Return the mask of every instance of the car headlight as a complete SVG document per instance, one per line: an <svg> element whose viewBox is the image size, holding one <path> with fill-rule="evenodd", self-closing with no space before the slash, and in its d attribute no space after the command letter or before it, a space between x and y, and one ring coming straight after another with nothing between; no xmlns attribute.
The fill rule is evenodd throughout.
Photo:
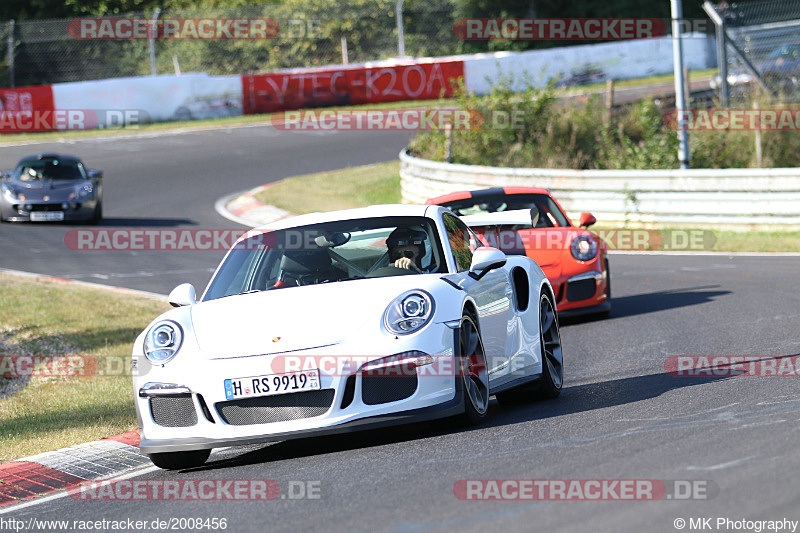
<svg viewBox="0 0 800 533"><path fill-rule="evenodd" d="M156 324L147 332L144 343L144 354L150 361L156 364L164 364L173 358L177 353L182 345L183 335L183 331L180 325L173 321L165 320Z"/></svg>
<svg viewBox="0 0 800 533"><path fill-rule="evenodd" d="M591 235L583 235L579 235L571 241L570 248L573 257L578 260L583 261L588 261L594 259L598 252L598 243Z"/></svg>
<svg viewBox="0 0 800 533"><path fill-rule="evenodd" d="M71 200L76 199L83 200L90 196L93 191L93 187L90 185L84 185L84 186L76 188L74 192L70 194L68 199Z"/></svg>
<svg viewBox="0 0 800 533"><path fill-rule="evenodd" d="M7 197L11 201L15 201L19 199L19 198L15 190L10 186L6 184L2 184L2 191L3 195Z"/></svg>
<svg viewBox="0 0 800 533"><path fill-rule="evenodd" d="M397 335L404 335L416 332L423 327L431 320L434 310L433 298L426 291L414 290L403 294L393 300L387 308L384 314L384 324L388 331Z"/></svg>

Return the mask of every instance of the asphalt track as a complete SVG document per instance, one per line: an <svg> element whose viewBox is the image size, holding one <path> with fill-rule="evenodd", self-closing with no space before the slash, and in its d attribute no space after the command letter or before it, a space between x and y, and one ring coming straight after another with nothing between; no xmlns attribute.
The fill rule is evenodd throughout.
<svg viewBox="0 0 800 533"><path fill-rule="evenodd" d="M290 176L386 161L396 158L411 135L406 132L354 133L340 132L335 134L280 132L270 125L249 125L214 130L162 133L124 138L110 137L66 142L0 146L0 169L12 169L22 155L46 152L75 154L82 158L87 167L104 170L104 220L100 228L155 229L243 230L248 228L223 218L213 210L214 202L221 197ZM0 228L0 267L168 294L179 283L192 282L200 291L207 283L224 250L133 251L129 250L70 250L63 238L71 230L93 228L79 224L37 224L3 224Z"/></svg>
<svg viewBox="0 0 800 533"><path fill-rule="evenodd" d="M446 421L319 439L309 439L215 452L205 467L179 473L148 469L137 472L138 479L227 480L276 479L282 492L274 501L80 501L67 497L47 498L2 516L25 520L167 520L171 518L226 518L228 531L488 531L677 531L675 519L686 520L684 530L692 530L690 519L711 518L712 531L751 531L755 528L716 527L718 518L737 520L799 520L798 487L800 411L797 377L673 377L665 372L665 362L673 355L734 355L789 356L799 354L800 295L796 290L798 257L612 255L614 308L610 319L563 324L566 386L560 398L547 402L509 407L492 402L488 423L468 430ZM8 167L22 154L56 149L75 153L106 172L106 226L232 228L211 209L216 198L288 175L391 159L406 141L398 134L292 134L256 127L148 138L0 148L0 166ZM181 280L203 285L222 252L78 252L65 249L62 234L75 226L7 225L0 226L0 266L164 293ZM672 488L674 480L695 482L695 494L649 501L463 501L454 496L454 485L469 479L608 480L655 479ZM300 482L311 482L320 498L292 499Z"/></svg>

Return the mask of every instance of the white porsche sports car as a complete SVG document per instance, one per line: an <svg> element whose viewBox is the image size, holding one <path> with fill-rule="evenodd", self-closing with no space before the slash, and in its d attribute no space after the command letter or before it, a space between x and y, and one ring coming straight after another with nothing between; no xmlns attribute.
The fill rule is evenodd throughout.
<svg viewBox="0 0 800 533"><path fill-rule="evenodd" d="M141 438L140 448L161 468L176 469L202 465L214 448L366 429L371 427L459 415L468 423L479 423L486 415L492 393L502 402L555 397L560 393L563 376L562 351L551 286L539 266L526 256L507 256L500 250L482 246L473 232L446 208L434 205L385 205L351 210L297 216L245 234L223 259L198 302L191 284L179 285L168 297L174 308L157 318L137 337L133 350L133 385Z"/></svg>

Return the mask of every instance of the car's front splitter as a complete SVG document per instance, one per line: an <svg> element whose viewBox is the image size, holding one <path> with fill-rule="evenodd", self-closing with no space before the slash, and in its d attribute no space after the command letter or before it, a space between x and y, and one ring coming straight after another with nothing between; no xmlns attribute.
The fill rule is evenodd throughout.
<svg viewBox="0 0 800 533"><path fill-rule="evenodd" d="M261 443L320 436L347 433L390 426L443 418L463 413L463 395L461 387L457 387L457 393L453 399L433 406L362 418L332 426L233 438L209 438L195 437L171 439L154 439L142 438L139 447L142 452L146 454L197 450L233 446L242 446Z"/></svg>

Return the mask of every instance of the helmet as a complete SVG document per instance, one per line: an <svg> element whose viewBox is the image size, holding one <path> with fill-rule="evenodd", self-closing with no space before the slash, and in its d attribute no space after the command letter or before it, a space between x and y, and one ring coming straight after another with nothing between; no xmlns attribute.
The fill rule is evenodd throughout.
<svg viewBox="0 0 800 533"><path fill-rule="evenodd" d="M396 247L414 245L417 247L417 254L415 262L417 267L421 268L421 261L426 252L424 244L428 237L426 232L422 230L405 227L400 227L396 229L387 237L386 242L390 255L390 260L396 260L392 256L392 252Z"/></svg>
<svg viewBox="0 0 800 533"><path fill-rule="evenodd" d="M420 255L424 254L424 243L427 239L427 234L425 231L404 227L400 227L391 232L391 234L386 238L387 247L392 248L400 246L415 245L419 247Z"/></svg>

